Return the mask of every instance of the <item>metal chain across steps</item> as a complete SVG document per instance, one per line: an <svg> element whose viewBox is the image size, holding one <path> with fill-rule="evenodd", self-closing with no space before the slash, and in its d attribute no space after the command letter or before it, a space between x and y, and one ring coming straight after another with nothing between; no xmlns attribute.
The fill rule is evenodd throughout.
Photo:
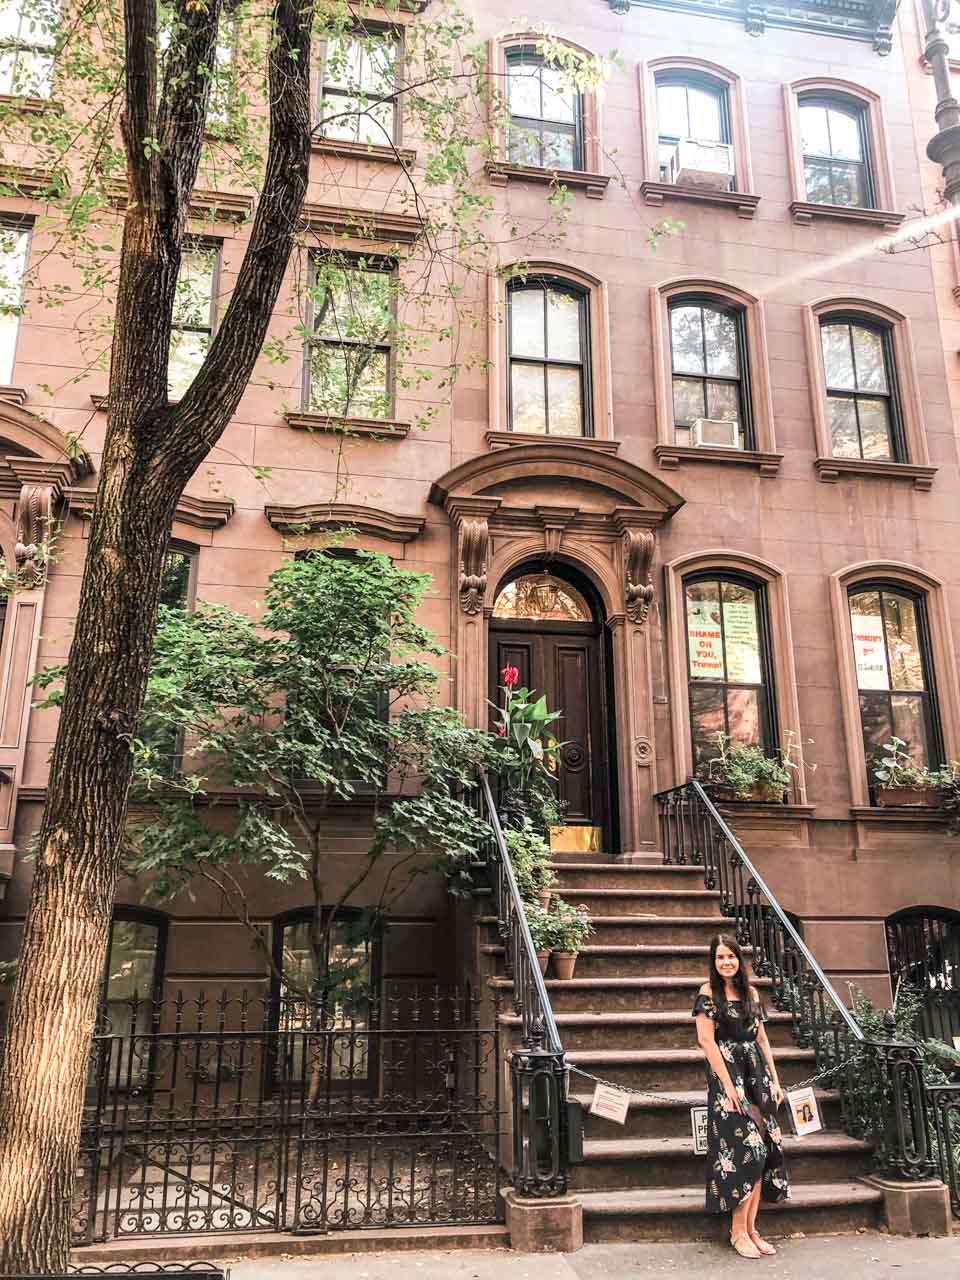
<svg viewBox="0 0 960 1280"><path fill-rule="evenodd" d="M618 1083L607 1080L585 1071L578 1067L568 1063L568 1069L572 1072L603 1086L635 1096L640 1096L684 1107L689 1107L689 1099L683 1099L671 1096L662 1092L656 1092L628 1087ZM816 1084L817 1082L835 1074L836 1068L828 1068L803 1081L790 1086L789 1090L784 1089L784 1093L790 1092Z"/></svg>

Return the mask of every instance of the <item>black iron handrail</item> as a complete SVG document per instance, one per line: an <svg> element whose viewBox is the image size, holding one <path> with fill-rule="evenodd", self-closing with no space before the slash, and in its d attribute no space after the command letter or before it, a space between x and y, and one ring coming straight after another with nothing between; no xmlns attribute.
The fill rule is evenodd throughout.
<svg viewBox="0 0 960 1280"><path fill-rule="evenodd" d="M839 1090L846 1131L872 1142L877 1163L885 1172L914 1180L935 1174L919 1045L892 1039L868 1039L851 1010L843 1002L797 929L698 780L692 779L685 784L657 794L663 855L667 864L702 866L705 888L719 891L721 914L731 920L738 943L751 947L753 968L758 977L772 979L774 1005L793 1014L793 1036L800 1047L814 1049L817 1075Z"/></svg>
<svg viewBox="0 0 960 1280"><path fill-rule="evenodd" d="M492 831L487 863L499 931L504 943L507 970L513 982L513 1005L521 1020L523 1047L511 1054L513 1153L513 1183L521 1194L539 1196L563 1195L567 1187L570 1134L568 1099L569 1069L547 989L488 778L481 771L479 782L485 817Z"/></svg>

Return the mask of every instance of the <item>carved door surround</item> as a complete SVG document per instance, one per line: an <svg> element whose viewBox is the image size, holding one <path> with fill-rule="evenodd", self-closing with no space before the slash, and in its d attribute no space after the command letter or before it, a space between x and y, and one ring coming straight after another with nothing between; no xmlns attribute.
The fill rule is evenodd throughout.
<svg viewBox="0 0 960 1280"><path fill-rule="evenodd" d="M434 484L429 500L445 510L452 524L452 558L456 568L452 626L457 661L455 671L456 705L471 725L487 724L489 622L498 586L513 569L527 561L568 563L586 574L601 595L612 642L614 723L616 731L621 857L654 851L658 842L653 796L657 787L649 625L654 598L653 569L657 530L685 501L672 488L635 465L575 443L547 440L476 457L448 472Z"/></svg>
<svg viewBox="0 0 960 1280"><path fill-rule="evenodd" d="M18 795L21 788L31 705L29 681L36 669L50 552L54 547L69 488L93 472L88 455L69 451L67 439L51 424L16 406L0 403L0 549L5 577L14 579L14 590L8 595L0 649L0 901L13 871L16 850L14 840Z"/></svg>

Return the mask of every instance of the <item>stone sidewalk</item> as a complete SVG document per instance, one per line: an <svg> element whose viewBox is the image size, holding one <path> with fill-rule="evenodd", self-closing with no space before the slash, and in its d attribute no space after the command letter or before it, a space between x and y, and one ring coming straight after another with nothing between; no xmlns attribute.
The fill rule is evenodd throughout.
<svg viewBox="0 0 960 1280"><path fill-rule="evenodd" d="M233 1280L629 1280L649 1276L681 1277L685 1280L723 1280L748 1275L777 1280L960 1280L960 1237L927 1239L893 1237L877 1233L792 1239L777 1242L778 1257L756 1261L740 1259L729 1250L713 1244L591 1244L575 1254L521 1254L505 1250L376 1253L229 1263Z"/></svg>

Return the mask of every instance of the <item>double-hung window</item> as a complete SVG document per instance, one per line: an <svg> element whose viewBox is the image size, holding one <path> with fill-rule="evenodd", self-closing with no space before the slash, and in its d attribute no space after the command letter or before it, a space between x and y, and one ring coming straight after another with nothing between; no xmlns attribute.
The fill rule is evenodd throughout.
<svg viewBox="0 0 960 1280"><path fill-rule="evenodd" d="M798 108L806 197L809 202L845 207L870 207L873 203L873 195L865 104L841 98L806 95L799 98Z"/></svg>
<svg viewBox="0 0 960 1280"><path fill-rule="evenodd" d="M565 73L531 47L524 46L507 50L506 61L508 125L507 130L507 158L509 162L538 168L574 171L584 169L583 104L580 93L566 82Z"/></svg>
<svg viewBox="0 0 960 1280"><path fill-rule="evenodd" d="M0 0L0 93L12 96L47 99L51 93L54 71L54 50L61 9L59 0Z"/></svg>
<svg viewBox="0 0 960 1280"><path fill-rule="evenodd" d="M10 384L12 380L20 321L23 310L23 290L28 258L30 231L29 225L22 222L0 220L0 384Z"/></svg>
<svg viewBox="0 0 960 1280"><path fill-rule="evenodd" d="M572 286L555 281L530 279L511 284L508 291L508 342L510 361L509 396L509 424L512 431L573 437L593 434L590 407L588 308L586 294Z"/></svg>
<svg viewBox="0 0 960 1280"><path fill-rule="evenodd" d="M857 317L831 316L820 320L820 335L833 455L837 457L903 461L905 454L902 424L889 327Z"/></svg>
<svg viewBox="0 0 960 1280"><path fill-rule="evenodd" d="M318 132L326 139L390 147L398 141L398 72L400 48L400 34L388 28L369 31L357 31L327 38L324 45L318 92Z"/></svg>
<svg viewBox="0 0 960 1280"><path fill-rule="evenodd" d="M193 239L185 244L175 294L168 374L168 395L175 400L181 398L194 380L208 352L216 321L216 301L219 277L220 241Z"/></svg>
<svg viewBox="0 0 960 1280"><path fill-rule="evenodd" d="M705 149L717 151L716 164L727 165L727 153L721 151L720 147L729 147L731 141L727 88L706 78L666 73L656 78L656 101L659 167L661 182L676 181L674 159L679 144L686 141L699 142ZM731 177L728 189L735 189L735 180Z"/></svg>
<svg viewBox="0 0 960 1280"><path fill-rule="evenodd" d="M669 305L673 408L676 443L684 445L715 445L744 448L754 447L749 397L746 388L746 347L743 314L740 310L708 298L689 297L672 299Z"/></svg>
<svg viewBox="0 0 960 1280"><path fill-rule="evenodd" d="M304 385L304 402L309 411L344 417L388 418L392 411L392 350L396 293L394 264L361 258L354 263L332 260L317 253L311 263L312 280L309 297Z"/></svg>

